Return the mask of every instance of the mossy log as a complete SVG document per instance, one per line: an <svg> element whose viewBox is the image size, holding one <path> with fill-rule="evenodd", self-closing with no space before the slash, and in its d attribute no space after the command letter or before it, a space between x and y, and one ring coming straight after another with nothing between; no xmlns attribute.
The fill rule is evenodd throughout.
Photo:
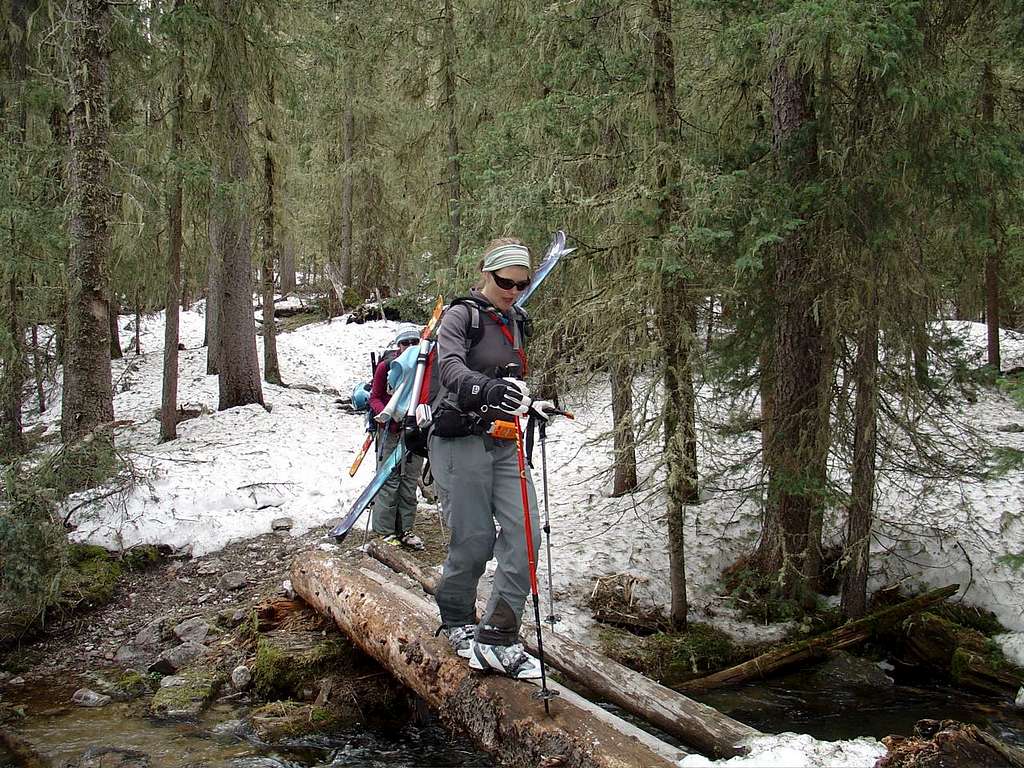
<svg viewBox="0 0 1024 768"><path fill-rule="evenodd" d="M433 637L437 618L433 606L395 582L396 575L359 553L344 558L316 550L297 557L291 570L295 591L313 606L330 617L366 651L441 714L442 719L460 728L502 764L516 766L561 766L577 768L668 768L683 756L681 752L578 697L564 687L550 705L550 716L546 716L541 702L534 698L536 686L502 677L475 673L451 650L444 638Z"/></svg>
<svg viewBox="0 0 1024 768"><path fill-rule="evenodd" d="M598 696L647 721L670 735L707 754L718 757L729 757L745 754L748 750L740 744L746 738L761 735L757 730L655 682L649 678L555 632L544 631L544 647L546 662L574 681L581 683ZM428 594L434 594L438 577L435 571L423 567L408 555L394 548L372 540L366 547L368 554L391 568L414 578ZM521 639L532 652L536 653L534 629L522 632Z"/></svg>
<svg viewBox="0 0 1024 768"><path fill-rule="evenodd" d="M1024 684L1024 671L1005 661L989 639L976 630L962 626L934 614L926 612L905 621L903 626L907 648L922 663L949 674L952 680L967 688L998 696L1013 696Z"/></svg>
<svg viewBox="0 0 1024 768"><path fill-rule="evenodd" d="M987 644L986 638L978 631L961 626L949 620L930 612L922 612L905 620L902 627L907 649L917 659L930 666L948 671L951 667L954 654L959 647L978 653L984 652Z"/></svg>
<svg viewBox="0 0 1024 768"><path fill-rule="evenodd" d="M1024 687L1024 675L1019 668L1009 664L996 664L990 655L983 655L964 648L958 648L953 657L951 669L953 680L964 687L1012 699L1020 688Z"/></svg>
<svg viewBox="0 0 1024 768"><path fill-rule="evenodd" d="M780 647L740 664L699 679L688 681L679 687L691 691L705 691L713 688L766 678L783 670L804 662L822 657L831 651L848 648L866 641L876 633L893 626L907 617L952 596L960 587L956 584L937 589L890 607L885 608L862 619L847 623L822 635L793 643Z"/></svg>

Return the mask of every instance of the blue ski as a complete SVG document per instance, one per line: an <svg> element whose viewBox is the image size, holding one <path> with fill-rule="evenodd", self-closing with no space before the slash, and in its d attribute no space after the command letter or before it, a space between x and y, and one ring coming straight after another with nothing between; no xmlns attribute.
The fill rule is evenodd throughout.
<svg viewBox="0 0 1024 768"><path fill-rule="evenodd" d="M384 484L394 472L398 471L405 456L405 449L404 442L399 441L396 447L379 468L371 482L360 495L344 518L333 528L330 535L335 538L337 542L341 543Z"/></svg>
<svg viewBox="0 0 1024 768"><path fill-rule="evenodd" d="M404 441L400 440L394 450L380 467L369 485L357 499L341 522L331 530L331 535L340 544L393 472L398 470L405 455ZM531 284L516 300L516 305L523 306L551 271L562 256L570 253L575 249L565 247L566 237L564 230L557 230L540 264L534 272ZM396 390L406 378L411 378L415 372L415 367L411 367L400 382L394 382ZM405 354L410 354L414 350L408 350Z"/></svg>

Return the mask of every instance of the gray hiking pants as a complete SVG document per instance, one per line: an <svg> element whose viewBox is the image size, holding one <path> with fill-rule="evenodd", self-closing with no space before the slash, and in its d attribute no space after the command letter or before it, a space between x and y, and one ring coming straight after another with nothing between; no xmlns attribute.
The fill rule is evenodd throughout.
<svg viewBox="0 0 1024 768"><path fill-rule="evenodd" d="M436 595L443 626L454 627L477 623L475 607L478 582L492 556L497 558L497 568L489 601L477 627L476 638L481 643L508 645L516 643L525 601L531 590L520 482L515 441L499 441L487 436L448 438L433 436L430 440L431 467L442 508L450 533L449 549ZM533 537L532 546L535 563L540 541L540 529L535 491L527 468L527 485Z"/></svg>
<svg viewBox="0 0 1024 768"><path fill-rule="evenodd" d="M424 461L422 457L407 453L400 471L392 475L384 484L374 500L372 511L372 527L374 532L385 535L408 533L412 531L415 516L417 499L416 495L418 482ZM389 431L383 433L383 449L378 453L385 461L398 444L402 434Z"/></svg>

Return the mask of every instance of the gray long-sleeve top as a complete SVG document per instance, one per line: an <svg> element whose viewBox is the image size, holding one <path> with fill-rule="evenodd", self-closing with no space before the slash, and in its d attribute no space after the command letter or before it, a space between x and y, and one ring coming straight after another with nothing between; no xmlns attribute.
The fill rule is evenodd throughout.
<svg viewBox="0 0 1024 768"><path fill-rule="evenodd" d="M433 410L447 409L460 410L457 400L458 388L468 379L479 379L480 375L490 378L505 374L505 367L511 363L522 366L518 350L524 346L519 323L515 322L516 309L512 308L502 315L513 338L513 343L508 340L498 323L483 307L489 307L498 314L482 294L474 288L470 295L481 303L479 318L482 334L477 344L472 344L470 336L471 310L463 304L455 304L444 313L437 334L437 357L441 388ZM510 419L511 415L490 411L485 415L488 421L500 418ZM517 377L522 379L524 372L520 369Z"/></svg>

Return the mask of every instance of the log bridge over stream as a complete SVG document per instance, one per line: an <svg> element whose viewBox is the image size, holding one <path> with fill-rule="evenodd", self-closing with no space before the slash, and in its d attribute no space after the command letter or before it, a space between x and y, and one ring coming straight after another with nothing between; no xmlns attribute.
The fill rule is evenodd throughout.
<svg viewBox="0 0 1024 768"><path fill-rule="evenodd" d="M434 636L438 621L436 607L419 590L431 595L438 576L395 548L370 544L367 553L357 550L334 553L317 550L297 557L291 570L294 590L310 605L333 620L360 647L427 702L447 722L455 726L504 765L517 766L620 768L669 768L687 753L609 712L575 692L570 686L612 703L646 721L695 750L718 758L747 753L743 741L761 733L556 633L545 630L544 645L547 666L561 674L564 684L549 681L549 686L559 692L546 715L534 684L471 671L465 661L456 656L444 638ZM534 652L535 639L525 631L521 640Z"/></svg>

